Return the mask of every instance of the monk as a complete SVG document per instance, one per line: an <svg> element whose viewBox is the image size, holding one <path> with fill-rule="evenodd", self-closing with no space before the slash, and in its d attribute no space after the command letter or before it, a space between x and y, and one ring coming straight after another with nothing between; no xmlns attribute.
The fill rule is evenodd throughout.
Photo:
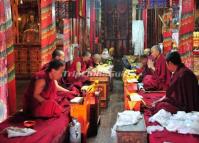
<svg viewBox="0 0 199 143"><path fill-rule="evenodd" d="M69 84L64 84L66 83L64 79L65 79L66 69L65 69L63 73L62 77L59 81L55 81L57 88L58 86L61 90L63 87L69 90L67 91L74 96L71 96L71 98L72 98L77 95L79 95L79 90L72 85L71 83ZM59 60L64 61L64 52L61 50L56 49L56 50L53 51L52 56L52 60ZM44 65L41 70L44 70L48 68L49 63L48 63ZM59 95L65 94L66 93L58 92ZM63 86L60 86L61 85ZM72 91L69 91L70 90Z"/></svg>
<svg viewBox="0 0 199 143"><path fill-rule="evenodd" d="M97 65L101 64L101 56L98 54L94 54L90 59L88 63L87 64L87 68L90 68L88 67L93 68L97 66Z"/></svg>
<svg viewBox="0 0 199 143"><path fill-rule="evenodd" d="M88 77L85 75L87 74L89 69L87 68L87 64L91 57L91 53L88 51L84 51L82 55L82 57L78 57L74 59L73 63L71 65L68 70L68 76L67 78L68 82L74 83L73 82L79 83L79 87L80 85L81 87L84 82L88 81Z"/></svg>
<svg viewBox="0 0 199 143"><path fill-rule="evenodd" d="M150 69L149 69L147 65L148 57L147 55L143 55L140 57L141 67L137 69L136 70L136 74L140 75L139 76L139 77L138 81L141 82L142 82L143 78L147 75L148 75L152 74Z"/></svg>
<svg viewBox="0 0 199 143"><path fill-rule="evenodd" d="M165 90L167 89L169 85L170 77L171 74L166 67L166 62L164 57L161 53L161 49L160 49L159 45L156 45L151 48L151 56L153 57L154 61L150 58L148 58L148 62L147 65L150 70L152 74L148 75L147 75L143 78L143 82L145 90Z"/></svg>
<svg viewBox="0 0 199 143"><path fill-rule="evenodd" d="M192 71L185 66L181 61L180 54L177 52L172 52L167 55L166 59L167 63L167 68L173 73L172 76L170 85L166 92L166 96L159 100L154 102L155 108L155 112L159 111L160 109L164 109L172 113L176 113L178 111L184 111L188 112L193 111L199 111L199 87L197 78Z"/></svg>
<svg viewBox="0 0 199 143"><path fill-rule="evenodd" d="M49 63L48 68L42 71L40 71L34 74L24 96L24 112L34 117L47 117L47 118L51 117L55 117L59 116L63 111L64 113L64 108L62 107L69 105L68 103L67 97L69 93L67 89L61 88L57 84L56 80L60 79L64 70L64 64L62 61L58 60L54 60ZM57 91L65 92L65 100L60 101L57 95ZM59 102L60 104L57 103Z"/></svg>
<svg viewBox="0 0 199 143"><path fill-rule="evenodd" d="M53 51L52 56L52 60L60 60L64 61L64 52L61 50L56 49L56 50ZM43 66L41 70L43 70L47 68L49 63L47 63L44 65Z"/></svg>

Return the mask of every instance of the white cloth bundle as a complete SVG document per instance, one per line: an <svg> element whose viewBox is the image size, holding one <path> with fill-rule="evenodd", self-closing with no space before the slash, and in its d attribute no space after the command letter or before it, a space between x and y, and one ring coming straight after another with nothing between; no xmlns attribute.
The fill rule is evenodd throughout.
<svg viewBox="0 0 199 143"><path fill-rule="evenodd" d="M165 130L164 129L162 126L156 125L158 126L148 126L147 128L147 132L148 134L152 134L152 132L161 131Z"/></svg>
<svg viewBox="0 0 199 143"><path fill-rule="evenodd" d="M141 113L138 111L134 111L126 110L126 111L118 113L117 121L116 122L112 129L112 135L110 136L115 137L116 135L116 130L117 126L133 125L134 124L138 123L142 117Z"/></svg>
<svg viewBox="0 0 199 143"><path fill-rule="evenodd" d="M164 127L168 124L168 121L172 115L171 113L166 111L163 109L161 109L161 110L151 117L149 118L149 122L157 122Z"/></svg>
<svg viewBox="0 0 199 143"><path fill-rule="evenodd" d="M162 127L165 127L168 131L173 132L177 132L181 134L198 134L199 136L199 112L193 112L187 113L183 111L179 111L175 114L171 115L172 114L162 109L157 113L151 117L149 119L150 122L155 122L155 121L159 123Z"/></svg>
<svg viewBox="0 0 199 143"><path fill-rule="evenodd" d="M8 138L19 137L24 136L28 136L33 134L36 133L36 130L28 128L24 128L14 127L8 127L5 129L5 133L6 131L8 135Z"/></svg>

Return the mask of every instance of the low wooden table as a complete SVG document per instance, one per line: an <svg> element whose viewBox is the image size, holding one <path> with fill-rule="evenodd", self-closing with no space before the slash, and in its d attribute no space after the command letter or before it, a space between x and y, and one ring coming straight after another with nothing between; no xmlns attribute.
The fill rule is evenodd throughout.
<svg viewBox="0 0 199 143"><path fill-rule="evenodd" d="M124 85L124 108L125 110L129 110L130 108L128 104L129 99L128 96L129 98L128 94L131 93L137 93L138 88L137 87L137 83L127 83L125 80Z"/></svg>
<svg viewBox="0 0 199 143"><path fill-rule="evenodd" d="M98 89L102 90L101 91L100 102L100 107L102 108L106 108L108 107L109 95L110 80L110 76L109 75L101 74L99 76L97 75L88 77L90 78L90 81L94 81L98 80L99 81L98 85Z"/></svg>
<svg viewBox="0 0 199 143"><path fill-rule="evenodd" d="M84 100L83 104L73 103L70 104L70 113L71 117L75 118L80 122L81 126L81 132L83 136L82 139L83 139L83 143L86 143L86 140L88 135L91 136L97 135L98 128L100 121L100 111L99 102L99 98L101 94L101 92L100 91L96 91L98 92L98 95L96 95L93 93L88 93L85 98L84 96Z"/></svg>
<svg viewBox="0 0 199 143"><path fill-rule="evenodd" d="M70 113L71 117L75 118L80 122L81 126L81 132L83 136L83 143L86 143L86 140L89 127L90 123L89 124L90 116L90 105L89 101L87 97L85 97L84 100L83 104L77 104L71 103L70 106Z"/></svg>
<svg viewBox="0 0 199 143"><path fill-rule="evenodd" d="M144 117L137 123L138 124L125 126L118 127L116 128L117 136L117 143L147 143L147 134L145 122Z"/></svg>
<svg viewBox="0 0 199 143"><path fill-rule="evenodd" d="M99 105L100 101L99 99L100 95L100 93L98 90L98 95L93 96L89 98L90 108L90 121L89 119L90 124L88 132L88 136L90 137L91 136L96 136L98 131L98 128L100 124L100 103Z"/></svg>

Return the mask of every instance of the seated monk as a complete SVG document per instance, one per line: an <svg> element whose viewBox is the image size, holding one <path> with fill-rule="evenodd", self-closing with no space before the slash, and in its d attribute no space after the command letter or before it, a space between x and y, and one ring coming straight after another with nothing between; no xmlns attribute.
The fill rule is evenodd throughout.
<svg viewBox="0 0 199 143"><path fill-rule="evenodd" d="M147 75L144 77L142 82L143 82L145 90L166 90L168 88L170 80L170 76L171 74L166 67L166 62L164 57L161 53L161 50L159 46L157 45L156 45L151 48L151 55L155 61L153 62L149 57L148 59L148 63L147 63L149 70L150 68L151 74L149 75Z"/></svg>
<svg viewBox="0 0 199 143"><path fill-rule="evenodd" d="M79 87L81 87L82 86L84 82L88 81L88 77L86 75L88 71L87 67L87 63L90 59L91 57L91 53L89 51L85 51L84 53L83 51L82 57L78 57L74 59L73 63L71 65L68 70L67 81L71 83L75 83L74 82L78 83ZM73 84L76 85L78 84Z"/></svg>
<svg viewBox="0 0 199 143"><path fill-rule="evenodd" d="M57 49L53 51L52 56L52 60L60 60L64 61L64 52L60 50ZM43 66L41 70L43 70L47 69L49 63L47 63L44 65Z"/></svg>
<svg viewBox="0 0 199 143"><path fill-rule="evenodd" d="M139 76L139 77L138 81L141 82L142 82L143 78L147 75L150 75L151 74L151 70L149 69L147 65L148 57L147 55L143 55L140 57L141 67L137 69L136 70L136 74L140 75Z"/></svg>
<svg viewBox="0 0 199 143"><path fill-rule="evenodd" d="M188 112L193 111L199 111L199 90L198 81L196 77L192 71L186 67L185 66L181 61L180 54L177 52L172 52L168 54L166 58L167 64L168 69L173 73L172 76L170 85L166 92L166 96L159 100L154 102L155 110L155 112L159 111L160 109L164 109L172 113L176 113L178 111L184 111Z"/></svg>
<svg viewBox="0 0 199 143"><path fill-rule="evenodd" d="M39 117L54 117L59 116L63 111L64 113L64 108L62 107L69 105L68 98L69 96L69 100L70 100L72 96L70 92L64 88L60 88L57 83L56 80L60 79L64 70L64 63L58 60L54 60L49 63L48 68L42 71L40 71L34 74L24 96L24 112L30 115L30 116ZM65 92L64 96L63 94L61 95L65 97L65 99L63 100L59 100L57 95L57 91Z"/></svg>
<svg viewBox="0 0 199 143"><path fill-rule="evenodd" d="M70 90L72 90L70 93L74 95L78 95L79 94L79 90L73 86L74 85L68 83L64 81L66 71L66 67L63 73L62 78L57 82L56 80L57 87L62 88L64 87ZM56 49L56 50L53 51L52 56L52 60L60 60L64 61L64 52L61 50ZM49 63L48 63L44 65L41 70L44 70L48 68ZM62 92L59 92L59 94L62 94ZM61 84L62 84L62 86L58 85Z"/></svg>
<svg viewBox="0 0 199 143"><path fill-rule="evenodd" d="M87 68L93 68L100 64L101 64L101 56L98 54L94 54L90 59L88 63L87 64Z"/></svg>

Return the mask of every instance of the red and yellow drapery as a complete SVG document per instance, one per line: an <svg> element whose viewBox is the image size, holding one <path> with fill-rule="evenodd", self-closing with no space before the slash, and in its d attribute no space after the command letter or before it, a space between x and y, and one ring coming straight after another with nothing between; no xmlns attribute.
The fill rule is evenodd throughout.
<svg viewBox="0 0 199 143"><path fill-rule="evenodd" d="M43 65L51 60L51 55L53 51L56 47L56 34L55 17L55 4L54 0L41 0L41 56L42 62L41 64Z"/></svg>
<svg viewBox="0 0 199 143"><path fill-rule="evenodd" d="M0 121L6 119L7 115L14 113L16 110L16 97L15 78L15 71L14 66L15 68L14 60L14 56L13 37L15 36L12 36L13 34L12 16L11 11L10 0L4 0L0 1L0 99L1 109L3 104L4 108L3 110L6 111L0 114L3 114L3 118L0 119Z"/></svg>

